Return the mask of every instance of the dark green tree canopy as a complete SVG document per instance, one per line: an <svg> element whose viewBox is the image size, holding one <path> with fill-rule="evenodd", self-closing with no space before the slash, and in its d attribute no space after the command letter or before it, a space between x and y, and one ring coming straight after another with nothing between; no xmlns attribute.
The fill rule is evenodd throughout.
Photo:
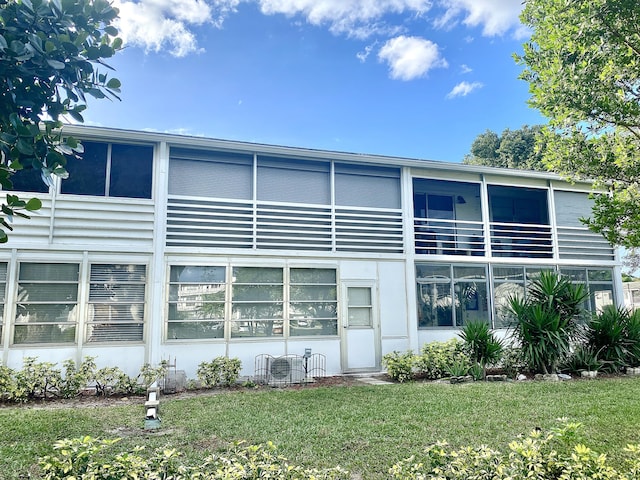
<svg viewBox="0 0 640 480"><path fill-rule="evenodd" d="M98 66L108 67L103 60L113 56L122 46L117 29L111 25L118 12L107 0L0 0L0 184L4 190L12 190L11 176L18 170L29 169L40 171L44 182L50 183L52 174L65 176L65 156L82 150L81 145L71 137L63 137L61 132L62 120L67 116L82 122L82 112L86 107L86 94L96 98L117 98L121 82L98 71ZM6 202L1 204L0 227L0 242L7 242L6 229L11 230L9 223L13 215L26 216L21 210L37 210L41 202L36 199L25 201L8 193Z"/></svg>
<svg viewBox="0 0 640 480"><path fill-rule="evenodd" d="M570 178L585 178L595 180L595 188L608 193L597 195L592 217L586 221L590 228L603 234L611 243L633 247L640 245L640 4L635 0L527 0L521 18L524 24L533 29L531 41L524 46L524 55L515 58L525 67L522 78L529 82L531 97L530 103L550 119L545 134L547 146L543 160L548 166Z"/></svg>
<svg viewBox="0 0 640 480"><path fill-rule="evenodd" d="M500 136L489 129L477 136L471 146L471 151L463 160L464 164L481 165L508 168L535 170L545 170L542 160L544 143L540 142L536 148L536 141L540 135L542 126L529 126L525 125L516 130L505 129Z"/></svg>

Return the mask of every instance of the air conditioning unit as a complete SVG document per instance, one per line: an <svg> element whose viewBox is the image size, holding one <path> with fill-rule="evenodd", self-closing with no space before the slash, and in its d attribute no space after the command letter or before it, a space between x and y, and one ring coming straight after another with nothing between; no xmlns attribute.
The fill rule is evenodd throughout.
<svg viewBox="0 0 640 480"><path fill-rule="evenodd" d="M304 358L299 356L284 356L282 357L270 358L268 366L268 383L274 385L284 385L304 382L306 375L304 363Z"/></svg>

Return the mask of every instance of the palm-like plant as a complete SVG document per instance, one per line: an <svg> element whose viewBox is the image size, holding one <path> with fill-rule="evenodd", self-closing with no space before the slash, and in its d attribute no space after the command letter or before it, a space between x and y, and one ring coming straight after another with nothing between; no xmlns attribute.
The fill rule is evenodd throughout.
<svg viewBox="0 0 640 480"><path fill-rule="evenodd" d="M617 308L613 306L604 307L602 312L592 318L586 328L586 339L589 345L597 352L598 358L602 361L604 369L615 372L619 371L626 366L636 366L640 360L640 311L632 312L624 308Z"/></svg>
<svg viewBox="0 0 640 480"><path fill-rule="evenodd" d="M490 330L488 323L480 321L467 322L459 334L460 338L465 342L465 347L472 361L481 366L484 373L487 364L495 364L500 360L504 346L503 341L495 336L494 332Z"/></svg>
<svg viewBox="0 0 640 480"><path fill-rule="evenodd" d="M556 372L559 365L570 353L572 344L582 336L581 320L584 312L582 305L588 294L583 284L572 284L569 279L554 272L541 272L540 277L530 285L526 299L515 297L509 298L509 308L516 320L511 333L512 337L519 343L525 363L534 372L547 374Z"/></svg>

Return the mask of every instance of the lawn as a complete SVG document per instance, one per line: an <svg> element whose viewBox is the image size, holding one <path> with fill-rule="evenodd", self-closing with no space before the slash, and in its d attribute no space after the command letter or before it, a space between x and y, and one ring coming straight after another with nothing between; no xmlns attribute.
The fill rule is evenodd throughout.
<svg viewBox="0 0 640 480"><path fill-rule="evenodd" d="M279 447L279 452L294 462L308 466L323 467L339 465L368 479L383 479L388 468L398 460L420 452L425 445L443 438L456 446L486 444L503 450L513 437L537 427L545 429L555 426L560 417L583 423L583 439L589 446L612 457L614 464L621 459L621 449L629 443L640 443L640 378L612 378L594 381L495 383L482 382L458 385L438 383L418 383L397 385L244 390L177 400L165 395L161 401L162 427L156 431L144 431L142 399L138 405L85 408L55 408L5 407L0 410L0 478L15 479L28 472L37 472L34 466L39 456L49 453L51 444L59 438L87 435L106 438L122 437L122 448L136 445L159 446L171 445L196 460L236 439L258 444L271 440Z"/></svg>

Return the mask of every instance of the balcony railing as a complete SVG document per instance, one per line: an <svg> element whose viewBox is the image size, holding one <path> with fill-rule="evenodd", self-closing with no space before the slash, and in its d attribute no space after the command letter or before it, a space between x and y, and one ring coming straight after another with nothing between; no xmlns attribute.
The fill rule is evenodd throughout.
<svg viewBox="0 0 640 480"><path fill-rule="evenodd" d="M476 221L447 220L442 219L415 218L414 223L415 247L416 254L437 255L450 255L483 256L485 251L483 228L482 222Z"/></svg>
<svg viewBox="0 0 640 480"><path fill-rule="evenodd" d="M502 257L548 258L553 258L553 244L551 227L549 225L502 223L493 222L490 224L491 244L491 251L493 256Z"/></svg>

